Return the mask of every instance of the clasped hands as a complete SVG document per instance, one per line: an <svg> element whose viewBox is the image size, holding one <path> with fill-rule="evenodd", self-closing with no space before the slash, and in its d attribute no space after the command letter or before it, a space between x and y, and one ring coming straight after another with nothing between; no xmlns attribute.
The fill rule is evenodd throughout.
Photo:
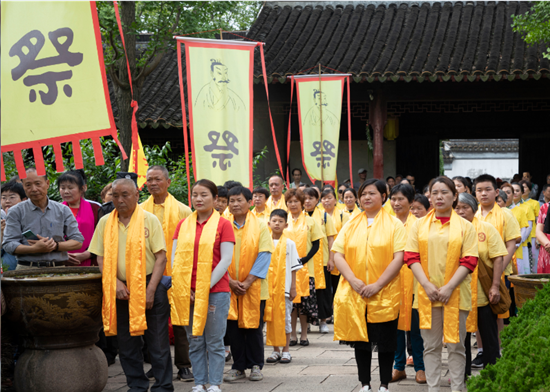
<svg viewBox="0 0 550 392"><path fill-rule="evenodd" d="M229 283L231 291L237 295L237 296L241 296L245 295L250 285L244 282L240 282L237 280L230 279Z"/></svg>
<svg viewBox="0 0 550 392"><path fill-rule="evenodd" d="M437 286L430 282L427 282L423 287L427 295L431 302L436 302L438 301L444 303L442 304L447 304L452 294L454 287L447 285L438 288Z"/></svg>
<svg viewBox="0 0 550 392"><path fill-rule="evenodd" d="M382 287L381 287L378 282L366 285L362 280L355 278L351 283L352 287L357 293L361 295L362 298L369 298L375 295L380 291Z"/></svg>
<svg viewBox="0 0 550 392"><path fill-rule="evenodd" d="M40 239L38 240L27 240L31 247L33 247L36 252L39 253L47 253L51 252L55 250L57 246L57 243L51 238L47 237L43 237L39 235L36 236Z"/></svg>

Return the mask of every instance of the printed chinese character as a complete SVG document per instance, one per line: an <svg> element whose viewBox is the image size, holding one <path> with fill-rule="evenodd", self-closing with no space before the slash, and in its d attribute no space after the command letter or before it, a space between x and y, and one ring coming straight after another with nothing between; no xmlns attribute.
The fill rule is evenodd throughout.
<svg viewBox="0 0 550 392"><path fill-rule="evenodd" d="M225 145L220 145L219 142L220 136L220 132L212 131L208 133L208 137L212 143L211 145L204 146L204 150L208 152L212 152L216 150L223 151L231 151L236 155L240 154L238 148L235 146L238 142L238 138L232 133L228 131L224 131L221 137L225 143ZM222 152L218 153L212 153L211 157L219 160L211 162L215 169L218 163L221 170L226 171L228 167L231 167L231 159L235 156L231 153L227 153Z"/></svg>
<svg viewBox="0 0 550 392"><path fill-rule="evenodd" d="M323 163L323 168L325 169L330 166L331 159L337 157L333 151L335 148L334 144L327 140L323 140L323 150L321 153L321 142L317 141L313 142L313 147L314 151L309 155L316 158L317 163L317 167L321 167L321 160Z"/></svg>
<svg viewBox="0 0 550 392"><path fill-rule="evenodd" d="M83 60L83 54L76 52L70 52L68 48L72 45L74 38L74 32L69 28L60 28L47 34L57 52L58 56L36 59L44 45L45 41L44 35L38 30L33 30L26 34L10 48L9 55L12 57L17 56L20 60L19 65L12 69L11 74L14 81L19 80L27 71L58 64L66 64L71 67L81 64ZM39 91L42 103L46 105L51 105L56 102L58 94L58 82L71 79L72 77L72 70L56 72L45 72L40 75L29 75L23 79L24 85L30 87L39 84L45 84L47 88L47 92ZM67 97L72 97L72 87L68 84L63 85L63 91ZM35 102L37 97L35 89L31 89L29 95L29 102Z"/></svg>

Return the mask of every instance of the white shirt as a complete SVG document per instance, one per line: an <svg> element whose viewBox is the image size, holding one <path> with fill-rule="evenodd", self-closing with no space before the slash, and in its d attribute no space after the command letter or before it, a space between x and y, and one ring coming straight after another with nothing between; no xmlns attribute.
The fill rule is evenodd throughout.
<svg viewBox="0 0 550 392"><path fill-rule="evenodd" d="M292 272L296 271L304 267L299 263L299 257L295 243L295 242L287 238L286 249L286 266L285 289L285 296L288 297L290 296L290 292L292 281ZM274 239L274 247L276 247L279 241Z"/></svg>

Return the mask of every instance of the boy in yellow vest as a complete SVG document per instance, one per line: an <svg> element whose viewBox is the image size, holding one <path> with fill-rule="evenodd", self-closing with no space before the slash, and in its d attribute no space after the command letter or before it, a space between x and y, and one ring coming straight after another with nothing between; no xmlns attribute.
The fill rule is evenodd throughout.
<svg viewBox="0 0 550 392"><path fill-rule="evenodd" d="M252 194L250 190L241 186L235 186L228 192L229 208L236 242L232 262L228 270L231 293L231 304L228 317L226 334L229 338L234 363L230 372L224 377L224 381L228 382L246 378L245 369L251 369L250 381L259 381L263 379L262 370L264 363L264 356L262 324L265 302L261 299L268 297L268 287L266 279L269 268L273 246L269 231L265 223L259 219L249 209L251 205Z"/></svg>
<svg viewBox="0 0 550 392"><path fill-rule="evenodd" d="M281 209L276 209L271 212L268 226L271 230L275 249L272 257L269 274L270 298L267 303L266 310L267 331L266 340L266 345L273 345L273 353L267 358L266 363L290 363L292 359L289 351L290 335L292 331L291 318L293 307L293 301L297 294L296 285L296 272L302 268L295 242L288 238L286 233L288 213ZM284 347L281 356L280 348L284 343ZM269 315L267 309L272 309Z"/></svg>

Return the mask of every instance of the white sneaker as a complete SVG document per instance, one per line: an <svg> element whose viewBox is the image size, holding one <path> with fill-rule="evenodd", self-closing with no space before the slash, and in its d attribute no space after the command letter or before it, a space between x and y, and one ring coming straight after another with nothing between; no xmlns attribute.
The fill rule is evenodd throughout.
<svg viewBox="0 0 550 392"><path fill-rule="evenodd" d="M192 388L191 392L202 392L206 391L205 387L202 385L197 385Z"/></svg>
<svg viewBox="0 0 550 392"><path fill-rule="evenodd" d="M214 385L210 386L207 390L207 392L221 392L221 389L217 386Z"/></svg>
<svg viewBox="0 0 550 392"><path fill-rule="evenodd" d="M324 334L328 334L330 331L328 325L326 323L322 323L321 325L320 323L320 333Z"/></svg>
<svg viewBox="0 0 550 392"><path fill-rule="evenodd" d="M386 388L381 386L380 385L379 390L378 392L388 392L390 391Z"/></svg>
<svg viewBox="0 0 550 392"><path fill-rule="evenodd" d="M372 390L370 386L368 385L364 386L363 386L361 390L358 392L372 392Z"/></svg>

